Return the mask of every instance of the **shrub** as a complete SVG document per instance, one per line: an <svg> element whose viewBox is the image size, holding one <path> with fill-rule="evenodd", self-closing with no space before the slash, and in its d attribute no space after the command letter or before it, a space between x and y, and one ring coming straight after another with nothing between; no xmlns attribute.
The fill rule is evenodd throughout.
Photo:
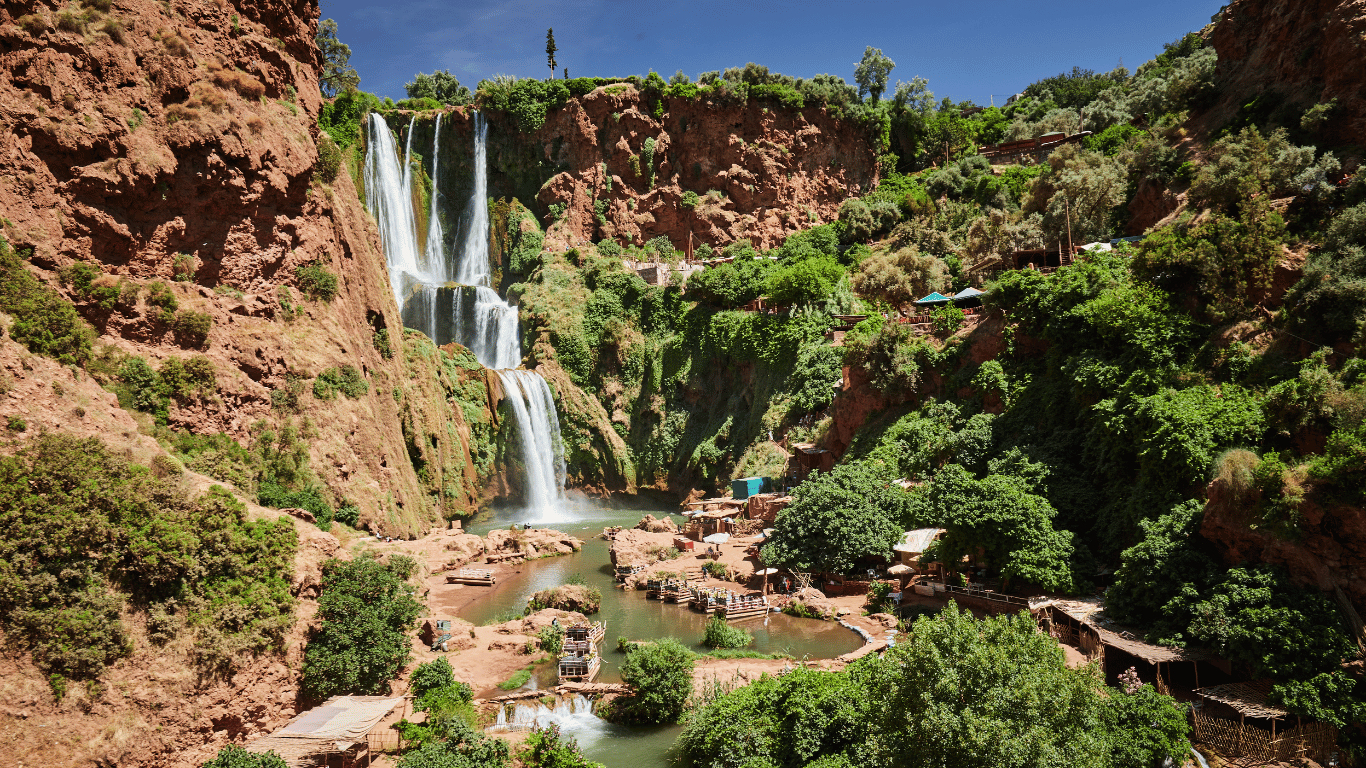
<svg viewBox="0 0 1366 768"><path fill-rule="evenodd" d="M206 344L213 322L210 314L188 310L184 310L176 313L171 324L172 328L178 339L194 347L202 347Z"/></svg>
<svg viewBox="0 0 1366 768"><path fill-rule="evenodd" d="M540 648L547 653L554 655L559 654L563 646L563 633L559 627L553 626L547 626L540 631L538 637Z"/></svg>
<svg viewBox="0 0 1366 768"><path fill-rule="evenodd" d="M312 299L330 302L338 293L338 276L324 267L321 262L314 262L309 264L301 266L296 269L296 275L300 291Z"/></svg>
<svg viewBox="0 0 1366 768"><path fill-rule="evenodd" d="M7 429L12 432L22 432L27 430L27 424L24 419L16 415L12 415L7 418Z"/></svg>
<svg viewBox="0 0 1366 768"><path fill-rule="evenodd" d="M699 196L694 191L687 191L683 193L681 200L681 205L687 209L693 209L699 204L700 200Z"/></svg>
<svg viewBox="0 0 1366 768"><path fill-rule="evenodd" d="M388 360L393 358L393 350L390 342L389 333L387 328L381 328L374 331L372 335L372 343L374 347L380 354L383 359Z"/></svg>
<svg viewBox="0 0 1366 768"><path fill-rule="evenodd" d="M322 624L306 647L302 679L303 692L311 699L324 699L337 694L377 694L387 690L389 682L407 662L411 652L411 644L407 636L422 606L414 597L414 588L387 566L366 557L349 561L329 560L324 563L318 614Z"/></svg>
<svg viewBox="0 0 1366 768"><path fill-rule="evenodd" d="M950 303L932 312L931 320L935 333L946 335L953 333L963 326L966 315L962 310Z"/></svg>
<svg viewBox="0 0 1366 768"><path fill-rule="evenodd" d="M44 16L37 14L27 14L18 18L17 23L23 30L31 36L37 37L53 29L50 23Z"/></svg>
<svg viewBox="0 0 1366 768"><path fill-rule="evenodd" d="M108 19L100 26L100 31L104 32L112 41L121 45L126 43L126 32L122 22L117 19Z"/></svg>
<svg viewBox="0 0 1366 768"><path fill-rule="evenodd" d="M695 663L693 654L674 638L665 638L650 645L638 646L629 651L621 666L621 678L635 689L635 694L627 706L630 717L639 721L653 723L675 722L682 714L684 706L692 691L692 676Z"/></svg>
<svg viewBox="0 0 1366 768"><path fill-rule="evenodd" d="M169 287L164 282L158 281L148 285L147 306L156 307L160 310L157 317L161 322L169 324L174 318L174 313L179 309L179 302Z"/></svg>
<svg viewBox="0 0 1366 768"><path fill-rule="evenodd" d="M204 356L194 356L185 359L171 358L166 361L158 372L162 383L170 396L181 399L216 391L216 376L212 362Z"/></svg>
<svg viewBox="0 0 1366 768"><path fill-rule="evenodd" d="M0 554L11 596L0 608L0 617L9 636L28 647L40 669L72 678L89 678L131 650L131 641L120 617L126 601L143 605L178 595L201 641L211 640L222 649L222 666L229 666L237 655L276 648L293 620L289 582L297 539L289 521L248 521L244 506L218 485L196 499L189 496L173 478L163 479L109 450L101 441L48 433L17 456L0 460L0 506L5 521L0 530ZM65 542L63 547L35 546L43 540Z"/></svg>
<svg viewBox="0 0 1366 768"><path fill-rule="evenodd" d="M34 353L54 358L66 364L85 364L90 357L94 331L79 315L71 304L54 291L42 284L25 266L23 260L0 235L0 310L16 319L10 329L10 336Z"/></svg>
<svg viewBox="0 0 1366 768"><path fill-rule="evenodd" d="M725 649L740 648L750 645L754 640L753 634L742 628L730 626L726 621L717 616L713 616L706 622L703 644L711 648L721 648Z"/></svg>
<svg viewBox="0 0 1366 768"><path fill-rule="evenodd" d="M200 768L287 768L288 763L273 750L262 753L249 752L239 745L228 745L220 750L214 758L202 764Z"/></svg>
<svg viewBox="0 0 1366 768"><path fill-rule="evenodd" d="M323 371L314 381L313 392L316 398L322 400L329 400L334 399L339 391L350 399L357 399L365 395L368 391L368 384L359 370L352 365L345 365L338 368L330 368Z"/></svg>
<svg viewBox="0 0 1366 768"><path fill-rule="evenodd" d="M314 167L314 179L323 184L331 184L336 178L340 170L342 157L341 152L337 145L328 134L322 132L317 143L318 159Z"/></svg>

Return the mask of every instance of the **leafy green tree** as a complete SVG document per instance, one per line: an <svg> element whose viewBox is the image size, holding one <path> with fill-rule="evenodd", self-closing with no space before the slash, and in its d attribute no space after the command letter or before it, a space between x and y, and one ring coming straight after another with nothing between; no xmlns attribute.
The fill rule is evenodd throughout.
<svg viewBox="0 0 1366 768"><path fill-rule="evenodd" d="M1150 768L1169 759L1178 764L1186 758L1189 748L1187 714L1170 696L1159 694L1152 685L1143 684L1132 690L1112 689L1104 707L1104 717L1111 740L1109 765L1115 768Z"/></svg>
<svg viewBox="0 0 1366 768"><path fill-rule="evenodd" d="M677 743L682 755L697 768L722 768L726 766L770 766L790 768L818 765L840 765L820 762L824 759L837 759L861 749L869 735L867 720L874 706L856 673L838 673L800 668L778 677L765 677L728 694L690 715Z"/></svg>
<svg viewBox="0 0 1366 768"><path fill-rule="evenodd" d="M742 628L730 626L726 621L717 616L713 616L706 622L703 644L712 648L740 648L750 645L754 640L753 634Z"/></svg>
<svg viewBox="0 0 1366 768"><path fill-rule="evenodd" d="M548 66L550 70L553 79L557 65L555 55L558 49L553 34L553 28L548 28L546 39L546 51L548 59Z"/></svg>
<svg viewBox="0 0 1366 768"><path fill-rule="evenodd" d="M871 96L874 105L878 102L887 85L888 77L895 66L894 62L879 49L868 46L861 60L856 64L855 79L858 84L860 99L866 95Z"/></svg>
<svg viewBox="0 0 1366 768"><path fill-rule="evenodd" d="M404 737L418 742L417 748L405 752L397 761L398 768L505 768L510 764L508 743L501 739L488 737L461 718L453 718L431 726L420 726L404 721L398 726Z"/></svg>
<svg viewBox="0 0 1366 768"><path fill-rule="evenodd" d="M257 753L249 752L239 745L228 745L220 750L214 758L201 764L201 768L288 768L285 760L272 750L265 753Z"/></svg>
<svg viewBox="0 0 1366 768"><path fill-rule="evenodd" d="M1189 610L1177 610L1174 598L1188 591L1197 594L1204 592L1219 579L1222 569L1209 545L1198 533L1203 517L1203 502L1188 500L1175 506L1167 513L1155 519L1139 522L1144 538L1124 551L1114 584L1106 593L1106 613L1129 625L1149 627L1149 637L1177 645L1184 642L1192 616Z"/></svg>
<svg viewBox="0 0 1366 768"><path fill-rule="evenodd" d="M1025 768L1061 766L1100 768L1109 764L1101 681L1094 668L1069 669L1056 642L1039 632L1027 613L978 620L951 605L934 617L917 619L913 630L868 671L867 693L879 706L872 707L870 728L876 735L875 747L883 765L973 768L986 765Z"/></svg>
<svg viewBox="0 0 1366 768"><path fill-rule="evenodd" d="M766 279L766 293L772 301L779 304L802 305L819 301L829 296L844 275L844 268L833 258L826 255L782 264L769 269Z"/></svg>
<svg viewBox="0 0 1366 768"><path fill-rule="evenodd" d="M462 85L454 75L445 70L435 70L431 75L418 72L413 81L405 84L405 91L410 99L433 99L445 105L462 105L471 103L472 96L468 88Z"/></svg>
<svg viewBox="0 0 1366 768"><path fill-rule="evenodd" d="M627 705L629 716L638 721L653 723L669 723L678 720L692 691L692 677L694 666L694 654L674 638L665 638L652 644L636 646L629 651L620 668L621 679L636 691Z"/></svg>
<svg viewBox="0 0 1366 768"><path fill-rule="evenodd" d="M334 19L327 19L320 22L316 39L316 43L322 58L323 65L319 80L320 88L323 95L330 98L351 89L357 88L360 82L360 78L355 69L349 66L350 47L339 40L337 24Z"/></svg>
<svg viewBox="0 0 1366 768"><path fill-rule="evenodd" d="M1304 276L1285 297L1289 308L1296 333L1329 341L1347 340L1366 329L1366 202L1342 211L1330 224L1321 248L1310 256L1304 268Z"/></svg>
<svg viewBox="0 0 1366 768"><path fill-rule="evenodd" d="M1070 591L1075 587L1069 563L1074 549L1072 532L1054 529L1052 522L1057 513L1045 498L1033 493L1030 482L1024 478L994 474L977 481L960 465L948 465L939 472L929 487L927 516L931 522L947 529L947 533L935 546L935 555L944 563L958 563L964 555L982 550L990 567L997 569L1009 580L1022 580L1051 590Z"/></svg>
<svg viewBox="0 0 1366 768"><path fill-rule="evenodd" d="M947 265L940 259L932 255L921 253L918 248L911 246L893 251L877 252L862 261L853 277L853 286L860 296L883 301L897 307L902 307L933 292L950 290L950 286Z"/></svg>
<svg viewBox="0 0 1366 768"><path fill-rule="evenodd" d="M763 558L767 564L803 572L848 573L862 558L887 557L905 530L908 499L906 493L892 483L884 470L867 462L845 462L826 473L816 472L794 491L792 504L780 512L774 524L775 532L763 549Z"/></svg>
<svg viewBox="0 0 1366 768"><path fill-rule="evenodd" d="M367 557L349 561L329 560L323 564L322 587L318 603L321 626L309 642L305 654L302 683L306 695L315 699L324 699L337 694L376 694L387 690L388 683L408 660L411 650L408 634L422 606L414 597L415 589L387 566Z"/></svg>

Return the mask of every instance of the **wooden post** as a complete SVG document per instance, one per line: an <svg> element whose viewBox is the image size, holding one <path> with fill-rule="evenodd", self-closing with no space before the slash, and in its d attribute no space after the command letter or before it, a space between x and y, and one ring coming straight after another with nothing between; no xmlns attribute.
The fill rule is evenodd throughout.
<svg viewBox="0 0 1366 768"><path fill-rule="evenodd" d="M1197 689L1200 688L1198 677L1198 660L1194 660L1193 663L1195 678L1195 686Z"/></svg>
<svg viewBox="0 0 1366 768"><path fill-rule="evenodd" d="M1070 225L1070 201L1068 197L1064 196L1068 238L1068 247L1067 256L1070 261L1072 254L1072 247L1073 247L1071 230Z"/></svg>

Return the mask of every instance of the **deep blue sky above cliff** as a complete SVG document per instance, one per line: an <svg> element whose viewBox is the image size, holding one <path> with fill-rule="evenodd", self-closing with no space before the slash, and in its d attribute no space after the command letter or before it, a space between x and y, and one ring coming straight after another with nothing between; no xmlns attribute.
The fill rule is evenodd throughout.
<svg viewBox="0 0 1366 768"><path fill-rule="evenodd" d="M555 28L558 65L572 77L641 75L653 69L667 78L680 68L695 80L700 72L755 62L797 78L830 72L853 83L854 67L868 44L879 48L897 64L889 79L889 96L897 81L923 75L937 97L996 104L1034 81L1078 66L1106 72L1121 62L1131 70L1161 51L1163 44L1206 25L1225 0L1088 1L980 0L857 2L707 0L669 5L608 0L487 0L384 2L349 0L321 0L322 17L337 19L341 39L352 47L351 62L361 76L364 90L399 99L415 72L448 69L473 90L479 80L498 74L543 78L549 75L544 48L546 28Z"/></svg>

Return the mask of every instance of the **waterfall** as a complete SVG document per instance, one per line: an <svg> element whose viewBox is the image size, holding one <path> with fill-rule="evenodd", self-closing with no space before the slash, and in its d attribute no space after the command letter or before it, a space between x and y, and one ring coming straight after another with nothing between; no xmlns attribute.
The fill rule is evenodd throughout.
<svg viewBox="0 0 1366 768"><path fill-rule="evenodd" d="M512 715L508 715L508 707L500 707L495 724L490 731L529 730L534 727L544 727L554 724L559 725L563 734L574 737L581 748L588 746L609 735L610 726L593 714L591 701L581 695L559 698L552 708L539 703L533 704L519 703L512 707Z"/></svg>
<svg viewBox="0 0 1366 768"><path fill-rule="evenodd" d="M404 298L412 287L424 281L419 265L415 218L413 214L406 148L403 166L400 167L392 133L378 112L371 112L364 178L367 202L376 219L389 268L391 284L398 306L404 307ZM411 141L412 123L409 123L409 141Z"/></svg>
<svg viewBox="0 0 1366 768"><path fill-rule="evenodd" d="M366 197L379 225L395 297L403 313L405 325L422 331L439 344L453 340L466 346L484 367L497 371L512 415L524 469L528 519L547 523L561 515L566 472L556 407L548 384L536 373L518 369L522 362L518 309L501 298L493 285L489 259L489 233L486 154L487 122L477 110L473 116L475 130L473 188L465 211L466 232L454 260L446 258L437 189L442 114L437 115L431 156L432 182L425 247L419 248L414 210L411 152L415 116L410 119L401 166L392 131L377 112L370 113L365 171Z"/></svg>
<svg viewBox="0 0 1366 768"><path fill-rule="evenodd" d="M560 514L563 484L566 470L557 414L549 386L542 377L535 373L522 370L503 369L496 371L517 424L519 442L525 465L528 511L536 515L535 520L554 523Z"/></svg>

